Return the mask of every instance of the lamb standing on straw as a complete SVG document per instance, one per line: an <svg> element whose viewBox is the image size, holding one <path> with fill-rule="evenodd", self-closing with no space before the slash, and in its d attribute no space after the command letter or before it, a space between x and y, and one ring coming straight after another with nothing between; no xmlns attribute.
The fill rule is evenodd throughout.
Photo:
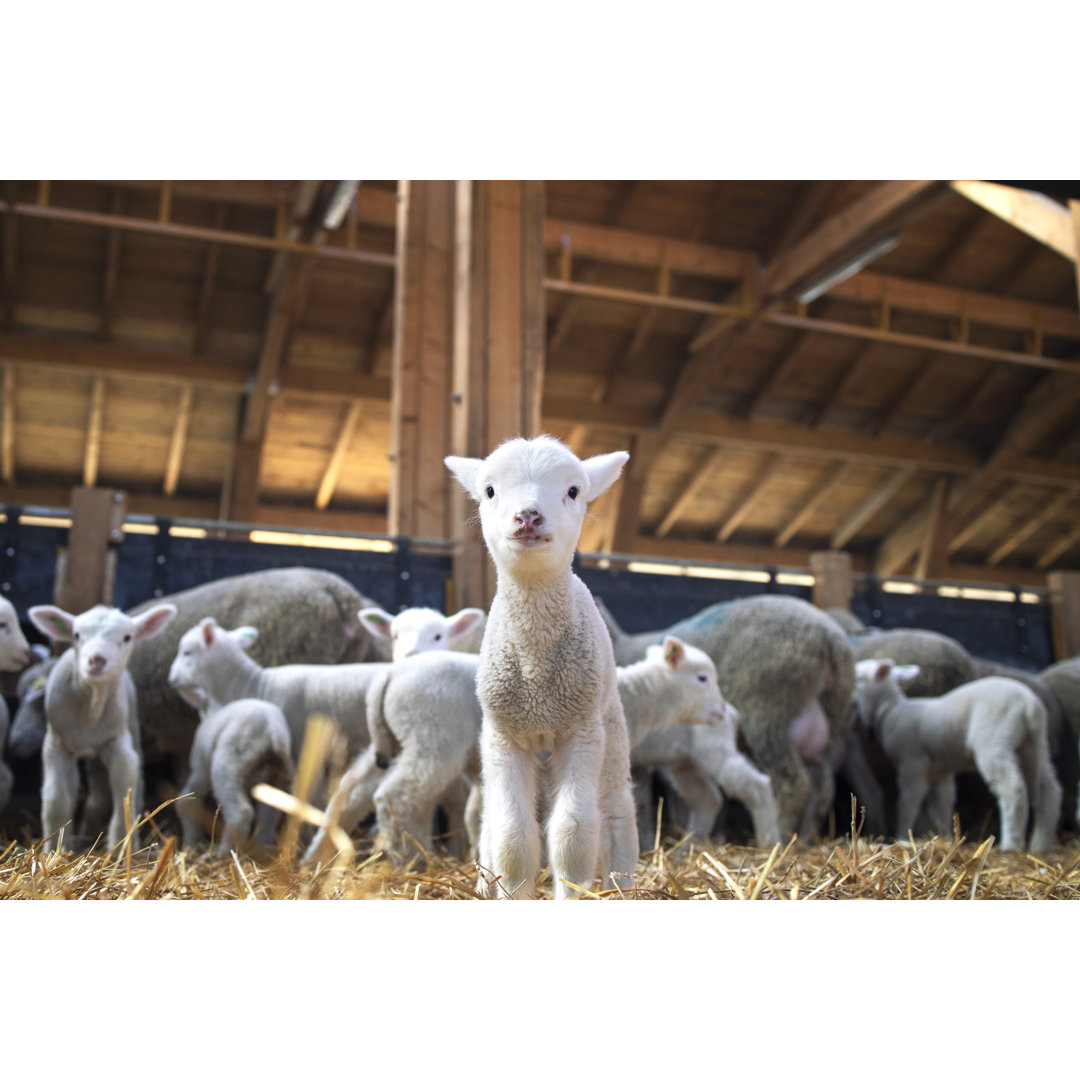
<svg viewBox="0 0 1080 1080"><path fill-rule="evenodd" d="M485 459L446 457L445 463L468 494L478 502L483 535L497 571L497 586L481 646L477 688L482 707L481 756L485 800L480 845L495 879L487 884L489 895L527 897L533 895L541 861L541 832L536 812L539 767L547 770L551 809L545 830L556 899L568 898L593 885L598 863L607 888L618 877L626 881L635 869L638 850L626 723L617 688L615 662L610 639L587 587L570 569L588 503L615 483L629 455L621 451L581 460L556 438L542 437L504 441ZM537 752L551 753L541 767Z"/></svg>

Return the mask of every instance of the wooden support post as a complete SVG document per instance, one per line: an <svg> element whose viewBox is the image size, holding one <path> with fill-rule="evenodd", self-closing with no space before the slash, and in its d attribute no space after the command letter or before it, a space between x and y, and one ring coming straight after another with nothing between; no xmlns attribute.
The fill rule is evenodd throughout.
<svg viewBox="0 0 1080 1080"><path fill-rule="evenodd" d="M539 433L544 367L544 189L540 181L461 181L456 190L456 221L451 440L454 454L483 458L503 439L516 436L529 437ZM487 607L494 593L494 575L478 527L466 523L475 516L475 506L453 487L451 531L455 540L454 576L456 605Z"/></svg>
<svg viewBox="0 0 1080 1080"><path fill-rule="evenodd" d="M847 552L827 551L810 553L810 567L815 579L812 596L814 605L822 609L838 608L850 612L853 590L853 573L851 556Z"/></svg>
<svg viewBox="0 0 1080 1080"><path fill-rule="evenodd" d="M1050 595L1054 653L1056 662L1080 655L1080 571L1054 571L1046 576Z"/></svg>
<svg viewBox="0 0 1080 1080"><path fill-rule="evenodd" d="M390 457L391 465L387 531L392 535L441 538L449 536L450 478L442 459L451 452L450 433L453 331L455 186L453 181L402 181L397 238L397 271L394 301Z"/></svg>
<svg viewBox="0 0 1080 1080"><path fill-rule="evenodd" d="M66 549L61 551L58 559L53 598L56 605L73 614L79 614L98 604L112 605L116 555L114 548L123 538L122 526L126 511L126 494L114 489L79 487L72 491L71 510L72 522Z"/></svg>

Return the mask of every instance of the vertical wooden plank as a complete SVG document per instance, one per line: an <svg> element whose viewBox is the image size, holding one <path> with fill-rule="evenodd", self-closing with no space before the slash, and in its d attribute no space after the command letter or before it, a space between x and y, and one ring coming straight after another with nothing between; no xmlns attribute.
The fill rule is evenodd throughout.
<svg viewBox="0 0 1080 1080"><path fill-rule="evenodd" d="M94 487L96 483L100 454L105 402L105 379L101 375L93 378L86 445L84 456L84 472L83 483L85 487Z"/></svg>
<svg viewBox="0 0 1080 1080"><path fill-rule="evenodd" d="M186 441L188 427L192 410L194 390L192 384L187 384L182 389L168 455L163 490L164 494L170 496L175 494L178 482Z"/></svg>
<svg viewBox="0 0 1080 1080"><path fill-rule="evenodd" d="M916 565L915 577L920 580L940 578L944 575L949 534L949 518L946 512L947 499L950 485L948 477L939 477L935 482L931 497L930 511Z"/></svg>
<svg viewBox="0 0 1080 1080"><path fill-rule="evenodd" d="M1075 255L1075 274L1077 282L1078 300L1080 300L1080 200L1069 200L1069 208L1072 227Z"/></svg>
<svg viewBox="0 0 1080 1080"><path fill-rule="evenodd" d="M7 363L3 368L3 377L2 426L2 435L0 435L0 474L5 485L13 486L15 482L15 366Z"/></svg>
<svg viewBox="0 0 1080 1080"><path fill-rule="evenodd" d="M1080 571L1053 571L1046 576L1050 597L1053 641L1055 660L1060 661L1080 655Z"/></svg>
<svg viewBox="0 0 1080 1080"><path fill-rule="evenodd" d="M76 615L98 604L112 605L112 574L110 568L110 555L113 546L123 540L122 525L126 510L126 497L123 492L110 489L81 487L73 490L71 504L72 523L64 556L59 559L54 590L54 604Z"/></svg>
<svg viewBox="0 0 1080 1080"><path fill-rule="evenodd" d="M824 551L810 553L810 568L815 578L812 595L812 603L821 609L838 608L849 612L853 593L853 572L851 556L847 552Z"/></svg>

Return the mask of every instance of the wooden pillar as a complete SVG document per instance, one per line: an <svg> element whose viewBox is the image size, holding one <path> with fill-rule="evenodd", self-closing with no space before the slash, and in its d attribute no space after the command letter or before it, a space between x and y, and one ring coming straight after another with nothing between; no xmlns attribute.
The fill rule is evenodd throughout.
<svg viewBox="0 0 1080 1080"><path fill-rule="evenodd" d="M56 605L73 614L79 614L98 604L112 605L116 558L115 545L123 539L122 525L126 512L126 496L123 492L110 489L81 487L73 489L71 507L72 523L66 549L59 554L54 585L53 601Z"/></svg>
<svg viewBox="0 0 1080 1080"><path fill-rule="evenodd" d="M822 609L838 608L850 612L853 590L853 581L852 558L847 552L811 552L810 559L810 567L815 579L812 596L813 604Z"/></svg>
<svg viewBox="0 0 1080 1080"><path fill-rule="evenodd" d="M451 439L454 455L483 457L507 437L530 437L539 433L544 366L544 193L542 181L458 181L456 193L456 222ZM474 504L452 483L451 529L455 542L454 569L454 605L487 607L494 593L494 573L482 541Z"/></svg>
<svg viewBox="0 0 1080 1080"><path fill-rule="evenodd" d="M1054 571L1047 575L1051 609L1054 653L1056 662L1080 655L1080 571Z"/></svg>
<svg viewBox="0 0 1080 1080"><path fill-rule="evenodd" d="M449 538L450 478L442 459L451 452L450 427L453 328L455 183L451 181L400 181L399 194L394 309L391 420L391 477L388 507L388 532L394 536Z"/></svg>

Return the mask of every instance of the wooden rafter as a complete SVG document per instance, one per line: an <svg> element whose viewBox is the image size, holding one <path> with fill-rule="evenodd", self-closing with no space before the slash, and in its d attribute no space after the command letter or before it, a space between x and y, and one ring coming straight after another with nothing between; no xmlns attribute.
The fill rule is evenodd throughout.
<svg viewBox="0 0 1080 1080"><path fill-rule="evenodd" d="M118 283L123 235L118 229L108 229L106 240L106 253L103 271L99 336L103 341L109 341L112 337L116 295ZM124 195L120 190L114 190L110 203L110 213L117 216L122 216L124 204Z"/></svg>
<svg viewBox="0 0 1080 1080"><path fill-rule="evenodd" d="M321 480L315 502L316 509L323 510L330 504L349 448L360 422L362 409L360 402L356 401L349 404L326 469Z"/></svg>
<svg viewBox="0 0 1080 1080"><path fill-rule="evenodd" d="M18 218L13 215L4 215L3 222L2 278L4 298L4 314L3 325L5 330L11 331L15 324L18 282L17 278L19 223ZM9 198L13 200L16 187L14 182L8 181L7 186Z"/></svg>
<svg viewBox="0 0 1080 1080"><path fill-rule="evenodd" d="M193 386L189 384L182 387L169 448L163 490L165 496L173 496L176 492L186 443L188 427L192 411L194 392Z"/></svg>
<svg viewBox="0 0 1080 1080"><path fill-rule="evenodd" d="M769 456L758 472L739 494L733 508L715 534L715 539L722 543L728 539L751 512L763 496L768 484L788 463L785 455L777 453Z"/></svg>
<svg viewBox="0 0 1080 1080"><path fill-rule="evenodd" d="M916 365L906 379L904 384L891 398L890 403L873 418L868 429L870 434L877 436L889 428L904 411L909 402L914 399L921 388L933 377L935 369L935 355L928 353L917 361Z"/></svg>
<svg viewBox="0 0 1080 1080"><path fill-rule="evenodd" d="M939 477L935 480L930 500L925 530L915 570L915 577L919 580L944 577L946 562L945 556L950 526L946 503L950 482L948 477ZM899 566L885 566L880 555L875 565L877 572L882 575L896 572Z"/></svg>
<svg viewBox="0 0 1080 1080"><path fill-rule="evenodd" d="M840 550L879 512L893 499L900 489L917 472L914 465L902 465L894 470L890 477L868 498L857 508L832 536L829 543L830 550Z"/></svg>
<svg viewBox="0 0 1080 1080"><path fill-rule="evenodd" d="M1047 522L1051 520L1063 510L1076 498L1076 491L1068 490L1061 493L1043 506L1041 510L1010 530L1008 537L989 554L986 561L989 566L997 565L1029 537Z"/></svg>
<svg viewBox="0 0 1080 1080"><path fill-rule="evenodd" d="M220 243L215 242L208 245L203 264L199 300L195 323L195 329L192 348L195 353L205 352L209 331L211 306L217 285L222 247ZM221 205L215 209L214 225L215 229L225 231L227 224L227 206Z"/></svg>
<svg viewBox="0 0 1080 1080"><path fill-rule="evenodd" d="M830 498L838 486L847 480L853 470L851 464L841 461L829 466L824 476L814 486L814 493L776 536L774 543L775 548L784 548L804 526L824 503Z"/></svg>
<svg viewBox="0 0 1080 1080"><path fill-rule="evenodd" d="M956 529L948 542L948 550L951 555L964 546L996 517L1002 513L1004 502L1022 486L1012 482L1002 488L995 487L989 492L973 507L968 510L964 524Z"/></svg>
<svg viewBox="0 0 1080 1080"><path fill-rule="evenodd" d="M95 487L97 480L103 427L106 391L105 379L98 375L92 381L90 406L84 455L83 487Z"/></svg>
<svg viewBox="0 0 1080 1080"><path fill-rule="evenodd" d="M1078 524L1057 541L1040 556L1036 562L1036 569L1043 571L1049 569L1057 560L1080 542L1080 524Z"/></svg>
<svg viewBox="0 0 1080 1080"><path fill-rule="evenodd" d="M759 411L766 400L789 379L792 368L796 365L796 357L804 340L804 334L796 333L789 336L787 345L777 353L764 377L739 410L739 415L746 419L752 419Z"/></svg>
<svg viewBox="0 0 1080 1080"><path fill-rule="evenodd" d="M826 396L814 406L807 420L807 425L812 429L818 428L861 375L874 344L861 342L847 359L839 376Z"/></svg>
<svg viewBox="0 0 1080 1080"><path fill-rule="evenodd" d="M1077 263L1077 241L1068 209L1054 199L1040 193L982 181L951 181L952 189L1071 261Z"/></svg>
<svg viewBox="0 0 1080 1080"><path fill-rule="evenodd" d="M729 452L724 447L708 450L699 464L683 486L681 491L668 510L656 530L656 536L661 537L666 536L688 507L693 503L704 484L719 470Z"/></svg>

